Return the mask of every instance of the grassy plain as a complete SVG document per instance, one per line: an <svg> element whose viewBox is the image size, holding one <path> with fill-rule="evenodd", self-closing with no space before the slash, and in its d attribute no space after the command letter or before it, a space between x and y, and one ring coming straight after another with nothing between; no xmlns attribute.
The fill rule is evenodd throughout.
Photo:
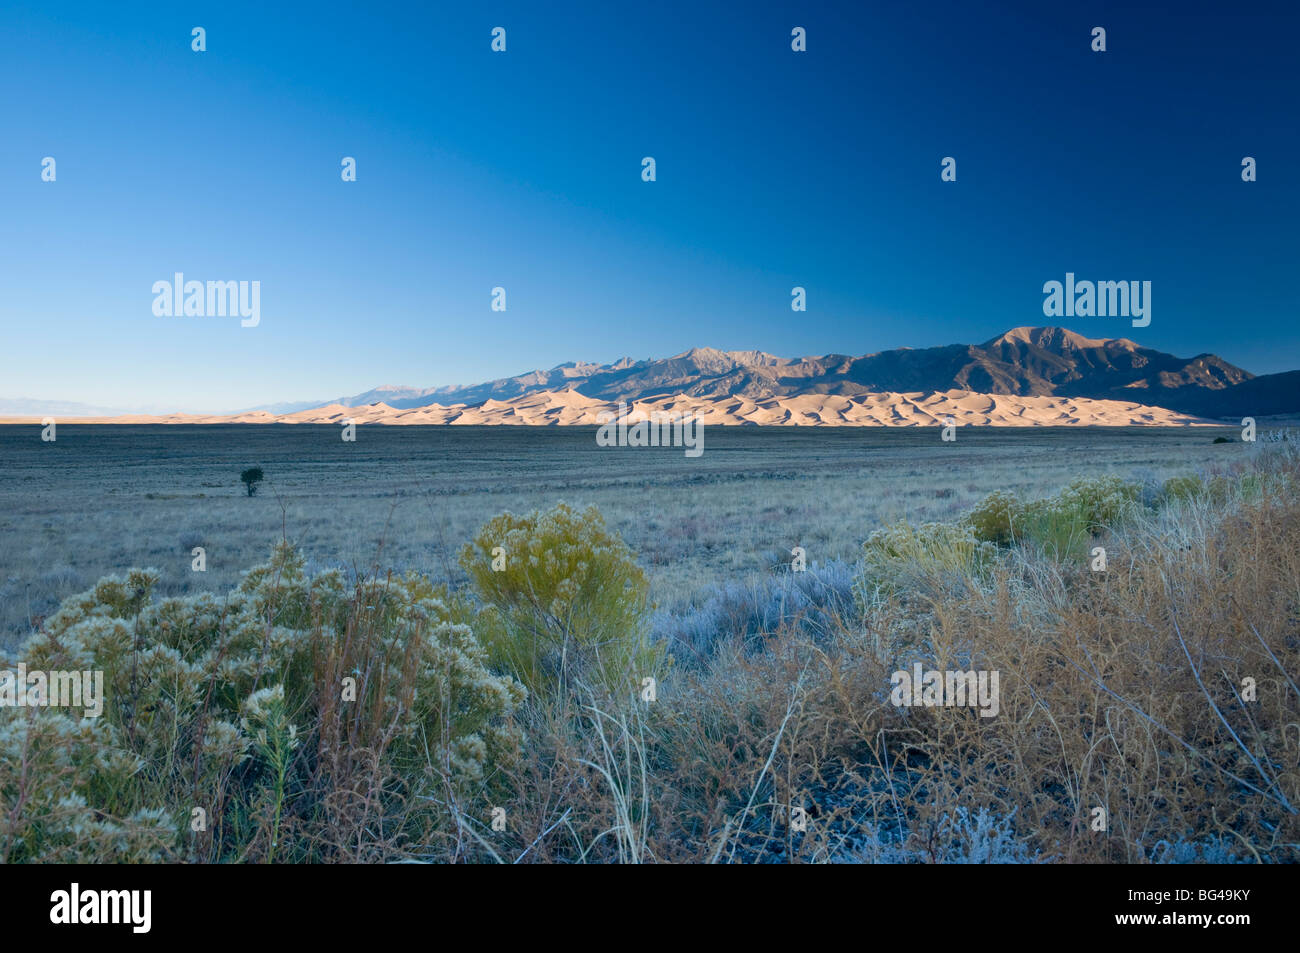
<svg viewBox="0 0 1300 953"><path fill-rule="evenodd" d="M160 594L227 591L284 535L317 567L413 569L453 584L462 582L455 555L478 527L500 512L522 513L564 501L576 506L595 504L636 554L651 578L651 597L662 607L682 606L707 585L766 574L796 546L804 546L810 563L855 558L869 532L890 522L957 519L994 489L1043 497L1079 476L1166 477L1231 460L1242 444L1213 444L1214 436L1236 429L1066 428L962 428L953 443L942 442L937 428L708 428L703 457L688 459L679 448L597 448L593 428L453 427L361 427L354 443L342 442L338 428L306 425L161 426L64 425L53 442L42 443L38 426L0 426L0 646L12 647L31 624L104 575L137 565L161 571ZM238 476L250 465L263 467L267 480L250 499ZM206 549L206 572L191 571L193 546Z"/></svg>
<svg viewBox="0 0 1300 953"><path fill-rule="evenodd" d="M1277 431L1244 446L1233 431L961 431L950 445L930 431L711 430L700 460L669 450L597 450L591 431L365 429L348 445L331 428L67 428L48 446L26 428L2 433L5 600L11 638L36 630L0 667L103 673L102 719L54 708L0 709L0 861L232 861L1044 863L1295 862L1300 855L1300 776L1293 731L1300 718L1300 443ZM989 679L990 698L897 693L925 675ZM243 496L237 473L258 464L269 479L256 497ZM791 545L807 549L809 572L787 572ZM190 571L192 546L208 548L208 571ZM509 546L509 565L491 565L498 543Z"/></svg>

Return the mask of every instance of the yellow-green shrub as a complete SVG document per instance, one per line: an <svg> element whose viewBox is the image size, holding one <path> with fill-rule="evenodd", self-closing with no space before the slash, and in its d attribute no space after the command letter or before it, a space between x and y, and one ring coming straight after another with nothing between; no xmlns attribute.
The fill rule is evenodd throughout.
<svg viewBox="0 0 1300 953"><path fill-rule="evenodd" d="M966 522L972 529L976 539L1000 545L1010 544L1014 540L1016 527L1024 505L1016 495L1004 490L998 490L985 497L966 518Z"/></svg>
<svg viewBox="0 0 1300 953"><path fill-rule="evenodd" d="M1008 491L997 491L984 498L965 519L977 539L1001 545L1027 541L1035 542L1057 558L1077 554L1093 536L1122 519L1139 498L1140 486L1114 477L1077 478L1054 496L1032 501L1024 501Z"/></svg>
<svg viewBox="0 0 1300 953"><path fill-rule="evenodd" d="M1200 495L1205 492L1205 484L1200 478L1194 475L1181 475L1166 480L1161 489L1161 502L1189 499Z"/></svg>
<svg viewBox="0 0 1300 953"><path fill-rule="evenodd" d="M981 576L996 557L996 548L992 543L978 539L970 526L932 522L917 526L900 521L892 525L873 532L864 543L860 571L854 583L854 594L860 605L870 606L878 594L894 593L910 588L931 589L933 583Z"/></svg>
<svg viewBox="0 0 1300 953"><path fill-rule="evenodd" d="M655 672L663 658L662 649L649 643L647 631L648 581L625 542L608 528L594 505L579 513L562 502L547 512L535 511L527 515L502 514L488 521L463 550L460 560L485 608L475 622L494 665L518 676L533 691L558 691L574 678L592 681L619 693Z"/></svg>
<svg viewBox="0 0 1300 953"><path fill-rule="evenodd" d="M1139 485L1111 476L1077 478L1065 487L1057 496L1046 501L1050 506L1063 511L1078 513L1085 522L1089 533L1096 534L1118 522L1135 503L1140 491Z"/></svg>

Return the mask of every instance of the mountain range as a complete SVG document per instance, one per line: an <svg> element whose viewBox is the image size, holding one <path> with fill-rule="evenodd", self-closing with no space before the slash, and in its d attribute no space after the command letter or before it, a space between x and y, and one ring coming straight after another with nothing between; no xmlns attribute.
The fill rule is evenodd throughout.
<svg viewBox="0 0 1300 953"><path fill-rule="evenodd" d="M897 349L859 356L836 354L788 359L760 351L726 351L699 347L666 359L640 360L625 358L610 364L575 362L477 384L419 388L387 385L327 403L347 408L380 403L400 411L436 405L477 407L488 401L509 401L531 394L563 390L601 401L637 401L672 396L706 399L739 398L754 402L808 395L852 397L891 393L938 393L956 390L981 394L1119 401L1204 417L1266 416L1300 412L1300 370L1257 377L1211 353L1183 359L1124 339L1091 339L1060 327L1018 327L981 344ZM313 401L256 408L274 414L290 414L319 407L328 402Z"/></svg>
<svg viewBox="0 0 1300 953"><path fill-rule="evenodd" d="M1257 377L1211 353L1183 359L1124 339L1092 339L1060 327L1018 327L981 344L897 349L858 356L839 354L787 359L764 352L695 348L667 359L622 359L609 364L574 362L478 384L420 388L386 385L343 399L271 405L228 415L186 414L99 416L62 404L60 419L129 423L338 423L493 425L561 425L601 423L609 413L692 413L711 424L830 426L918 426L953 420L962 425L1023 426L1094 425L1189 425L1300 413L1300 370ZM0 402L0 417L35 417L38 401ZM54 413L55 403L40 402L40 410Z"/></svg>

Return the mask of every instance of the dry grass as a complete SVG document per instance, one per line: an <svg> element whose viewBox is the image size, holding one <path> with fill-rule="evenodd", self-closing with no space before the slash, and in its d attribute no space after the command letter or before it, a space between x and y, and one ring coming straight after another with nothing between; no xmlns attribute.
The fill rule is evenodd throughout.
<svg viewBox="0 0 1300 953"><path fill-rule="evenodd" d="M936 428L819 430L791 428L712 428L702 458L595 446L592 428L363 428L349 445L330 427L105 427L68 425L53 445L39 442L39 429L0 425L0 648L13 646L34 620L51 614L62 600L125 566L154 566L160 571L160 593L226 592L286 534L315 567L414 569L437 580L462 583L456 553L483 523L501 513L548 509L561 499L579 508L593 503L635 552L650 578L652 600L674 607L711 582L759 577L800 544L811 562L854 558L870 531L896 521L956 520L991 490L1002 488L1029 495L1051 493L1081 473L1150 471L1162 477L1229 458L1241 445L1213 445L1211 430L1095 429L963 430L956 443L942 444ZM252 463L264 467L267 480L250 499L237 476ZM194 545L207 547L207 572L190 571Z"/></svg>
<svg viewBox="0 0 1300 953"><path fill-rule="evenodd" d="M660 677L653 702L638 695L644 671L628 670L625 685L574 683L567 692L530 694L501 728L523 743L472 785L454 783L448 738L413 747L401 726L413 668L381 617L364 612L381 577L360 585L340 629L311 628L303 745L277 782L275 756L260 757L258 773L227 771L214 781L236 805L225 828L179 852L160 843L158 822L138 859L495 862L1031 862L1140 863L1166 859L1295 862L1300 852L1300 457L1290 440L1251 452L1239 447L1206 470L1206 480L1152 507L1134 506L1078 549L1009 544L976 563L934 559L926 548L875 546L860 571L872 575L890 560L891 587L857 587L870 598L824 610L815 629L784 616L759 638L720 634L708 652L685 653ZM1000 673L1000 711L987 719L971 708L899 708L890 701L890 674L915 663L938 670L988 670ZM165 751L148 776L185 778L189 787L124 788L106 816L124 824L184 816L203 771L164 771ZM0 812L12 837L29 809L25 753L20 781L0 783ZM331 701L342 673L356 671L369 704L350 708ZM97 860L121 859L108 837L57 854ZM1106 547L1108 570L1091 572L1087 550ZM493 809L504 809L504 830L492 828Z"/></svg>
<svg viewBox="0 0 1300 953"><path fill-rule="evenodd" d="M1300 693L1294 681L1300 666L1300 468L1292 452L1239 465L1229 475L1236 492L1221 500L1193 499L1142 515L1093 541L1111 550L1108 571L1046 560L1039 552L1009 550L989 578L937 581L928 600L886 600L861 620L846 619L830 647L790 627L756 653L737 643L723 647L706 666L678 670L664 685L656 705L626 706L637 724L637 784L648 787L652 821L644 855L666 862L988 859L1139 864L1160 857L1290 862L1300 859ZM552 723L571 726L565 745L527 751L525 774L549 784L520 784L519 843L533 841L563 808L569 828L594 832L625 825L625 809L608 787L584 782L577 766L591 763L591 738L579 730L577 713L551 711ZM970 709L896 708L888 701L888 673L915 660L937 669L989 669L1001 672L1001 712L986 720ZM618 860L558 842L529 856L538 860ZM792 827L790 808L804 808L807 830ZM527 795L536 789L548 792L549 811ZM1241 698L1246 678L1256 682L1256 700Z"/></svg>

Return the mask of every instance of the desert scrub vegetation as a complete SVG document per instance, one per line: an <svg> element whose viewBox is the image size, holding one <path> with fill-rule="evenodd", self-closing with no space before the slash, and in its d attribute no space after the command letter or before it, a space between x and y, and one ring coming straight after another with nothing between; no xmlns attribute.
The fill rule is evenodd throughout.
<svg viewBox="0 0 1300 953"><path fill-rule="evenodd" d="M77 720L49 709L4 712L0 766L0 848L8 860L98 859L291 861L1030 863L1294 862L1300 858L1300 687L1300 455L1292 439L1242 450L1183 482L1077 481L1055 496L1074 531L1109 553L1106 571L1092 571L1086 548L1048 545L1013 495L950 524L895 524L865 538L857 564L828 562L803 574L783 571L750 586L719 582L675 617L651 607L631 549L593 512L562 507L488 521L461 554L469 583L454 590L415 574L308 574L292 547L283 546L228 596L154 601L148 571L106 580L47 619L20 654L30 667L103 668L110 688L104 718ZM1000 711L987 719L969 707L896 707L890 700L891 674L920 663L927 669L999 671ZM192 807L209 806L207 831L191 831ZM355 678L355 703L340 689Z"/></svg>
<svg viewBox="0 0 1300 953"><path fill-rule="evenodd" d="M240 472L240 480L245 486L248 496L250 497L255 495L258 484L264 480L264 471L259 467L251 467Z"/></svg>
<svg viewBox="0 0 1300 953"><path fill-rule="evenodd" d="M481 607L472 620L494 664L517 675L531 692L563 692L577 680L591 682L618 693L631 679L657 675L663 656L662 647L648 641L648 579L621 538L608 530L599 511L594 506L579 512L561 502L549 511L536 510L521 517L506 513L489 520L462 551L460 561Z"/></svg>
<svg viewBox="0 0 1300 953"><path fill-rule="evenodd" d="M779 571L748 581L732 580L712 583L696 592L689 605L672 610L656 609L651 620L652 639L663 644L673 658L689 664L711 658L719 645L742 644L753 650L762 649L771 633L793 628L817 642L829 642L855 615L853 590L855 567L846 561L831 560L795 573L782 561Z"/></svg>
<svg viewBox="0 0 1300 953"><path fill-rule="evenodd" d="M854 583L854 594L863 605L875 604L883 597L928 594L949 580L981 579L996 557L996 547L978 537L969 526L934 522L914 526L902 520L890 526L871 532L863 546L860 570Z"/></svg>
<svg viewBox="0 0 1300 953"><path fill-rule="evenodd" d="M755 624L779 584L713 596L691 610L694 624L656 625L690 643L650 704L608 702L616 743L597 743L563 699L527 701L534 741L515 765L520 828L498 844L499 859L808 862L1059 863L1292 862L1300 858L1300 773L1294 736L1300 704L1294 676L1300 664L1300 455L1287 443L1225 463L1199 480L1215 492L1174 490L1147 507L1126 481L1080 481L1059 495L1082 535L1111 552L1107 571L1092 572L1085 552L1010 536L999 546L967 522L946 529L897 526L867 541L854 584L856 608L835 613L829 636L780 611ZM887 693L891 673L917 662L936 669L1001 672L1001 712L983 719L971 708L895 708ZM591 764L624 766L620 781L609 783ZM640 849L619 854L603 842L617 836Z"/></svg>
<svg viewBox="0 0 1300 953"><path fill-rule="evenodd" d="M7 860L94 860L283 861L374 859L410 843L428 848L453 831L458 804L492 786L494 766L517 753L520 737L510 717L525 695L517 681L487 671L484 652L467 627L452 622L427 580L414 576L359 579L349 585L337 570L308 577L298 552L283 543L225 599L210 595L154 600L155 574L144 569L108 579L65 603L20 650L27 668L45 671L103 671L105 703L102 717L80 719L55 708L4 709L0 740L0 855Z"/></svg>
<svg viewBox="0 0 1300 953"><path fill-rule="evenodd" d="M1076 478L1056 495L1041 499L1026 501L1006 491L996 491L985 498L969 513L964 522L979 540L1005 546L1014 543L1039 545L1056 558L1078 556L1090 540L1121 520L1138 502L1142 488L1140 484L1112 476Z"/></svg>
<svg viewBox="0 0 1300 953"><path fill-rule="evenodd" d="M148 564L161 572L156 595L225 594L286 535L313 565L415 570L458 589L467 584L456 554L486 521L507 509L522 514L565 499L580 509L593 503L629 546L650 578L650 598L667 610L687 605L699 589L762 578L770 572L767 553L803 544L811 560L856 562L866 533L905 517L914 523L957 520L988 492L1001 487L1030 498L1051 493L1081 472L1128 472L1144 466L1156 481L1241 452L1242 443L1213 447L1202 430L1144 430L1140 439L1123 429L974 430L942 471L932 467L933 448L924 429L720 428L705 465L631 451L609 454L579 428L493 428L386 428L374 431L366 459L343 464L314 424L293 428L95 428L76 453L53 459L10 428L0 427L0 452L8 477L0 487L0 652L11 651L61 602L108 573ZM237 478L243 467L262 467L266 478L252 499ZM137 461L154 453L162 433L175 453L159 466L141 469ZM195 544L206 548L206 572L190 571ZM48 576L58 566L76 572L71 582ZM204 538L181 549L179 539L189 530ZM484 454L504 465L483 467Z"/></svg>
<svg viewBox="0 0 1300 953"><path fill-rule="evenodd" d="M981 792L1004 814L1014 808L1038 847L1062 859L1140 862L1174 858L1298 859L1296 811L1300 780L1291 734L1300 701L1294 678L1300 658L1300 557L1300 499L1296 444L1286 440L1204 478L1175 478L1150 508L1137 505L1136 487L1113 481L1078 481L1056 498L1077 515L1077 531L1110 551L1108 570L1094 573L1076 548L1016 545L1022 539L1039 542L1031 510L1017 536L1018 500L1001 493L986 499L966 521L981 538L1009 545L988 574L965 576L962 596L931 599L926 607L868 606L868 628L879 631L888 650L903 661L922 658L928 667L999 670L1003 676L1003 713L983 723L931 708L906 711L912 743L934 791ZM995 784L977 780L973 771L999 778ZM1092 829L1097 817L1105 818L1105 831Z"/></svg>

